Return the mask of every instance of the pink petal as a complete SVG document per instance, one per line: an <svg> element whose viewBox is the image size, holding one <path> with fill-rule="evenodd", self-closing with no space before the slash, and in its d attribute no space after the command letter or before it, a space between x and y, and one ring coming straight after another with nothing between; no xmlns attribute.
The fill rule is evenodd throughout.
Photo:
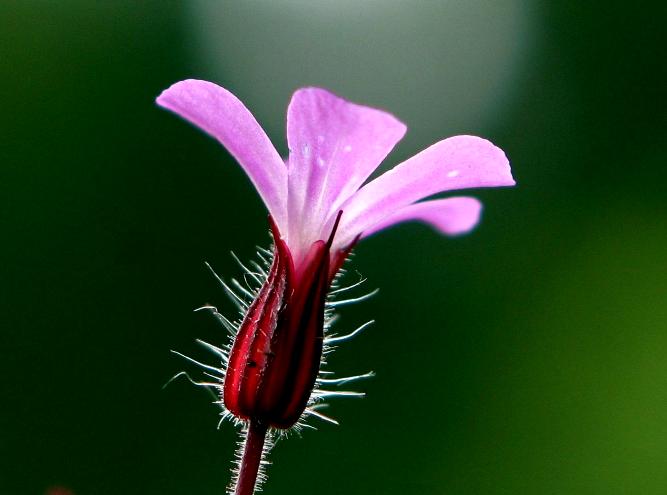
<svg viewBox="0 0 667 495"><path fill-rule="evenodd" d="M239 163L251 180L280 229L286 232L287 218L287 171L285 165L264 131L246 107L229 91L210 82L197 80L186 80L174 84L163 92L156 100L159 105L175 113L200 128L220 142Z"/></svg>
<svg viewBox="0 0 667 495"><path fill-rule="evenodd" d="M302 244L327 237L328 233L322 230L324 223L350 195L357 190L404 135L407 127L393 116L383 111L351 103L325 90L316 88L304 88L295 92L289 105L287 117L287 133L290 152L289 165L289 204L290 228L289 242L291 249L296 244Z"/></svg>
<svg viewBox="0 0 667 495"><path fill-rule="evenodd" d="M404 207L363 232L362 237L367 237L381 230L406 221L419 221L430 225L444 234L451 236L463 234L472 230L479 221L482 208L482 204L475 198L461 196L417 203Z"/></svg>
<svg viewBox="0 0 667 495"><path fill-rule="evenodd" d="M504 186L511 186L515 184L508 161L503 151L484 139L472 136L455 136L439 142L416 155L364 186L340 207L344 212L336 240L337 246L344 246L357 236L407 205L440 192L470 188ZM328 224L333 222L329 219Z"/></svg>

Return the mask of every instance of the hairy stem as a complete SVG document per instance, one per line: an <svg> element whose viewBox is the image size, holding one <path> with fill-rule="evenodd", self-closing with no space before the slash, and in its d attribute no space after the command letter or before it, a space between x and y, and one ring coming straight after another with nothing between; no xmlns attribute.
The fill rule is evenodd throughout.
<svg viewBox="0 0 667 495"><path fill-rule="evenodd" d="M255 420L251 420L248 426L246 436L237 483L234 493L234 495L253 495L256 483L258 472L262 458L263 449L267 431L267 425L261 422Z"/></svg>

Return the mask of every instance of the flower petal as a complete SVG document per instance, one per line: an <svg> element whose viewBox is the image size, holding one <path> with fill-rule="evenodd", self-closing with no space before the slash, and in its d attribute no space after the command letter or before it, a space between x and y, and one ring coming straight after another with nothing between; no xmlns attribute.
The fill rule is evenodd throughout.
<svg viewBox="0 0 667 495"><path fill-rule="evenodd" d="M251 180L279 228L287 230L287 170L280 156L261 127L247 108L229 91L210 82L198 80L186 80L174 84L163 92L156 100L159 105L175 113L200 128L220 142L239 163Z"/></svg>
<svg viewBox="0 0 667 495"><path fill-rule="evenodd" d="M358 189L407 131L405 125L384 111L351 103L325 90L317 88L304 88L295 92L289 105L287 117L287 135L290 152L289 165L289 204L290 228L289 243L291 248L303 241L312 242L325 237L329 233L323 231L324 223L350 195Z"/></svg>
<svg viewBox="0 0 667 495"><path fill-rule="evenodd" d="M362 238L372 235L384 229L406 221L419 221L430 225L442 233L451 236L464 234L472 230L478 223L483 205L476 198L461 196L417 203L404 207L363 232Z"/></svg>
<svg viewBox="0 0 667 495"><path fill-rule="evenodd" d="M481 187L510 186L515 184L508 161L503 151L484 139L472 136L456 136L438 142L364 186L341 206L343 216L336 240L337 247L344 246L354 240L354 238L404 207L424 198L439 192ZM326 224L333 223L330 218Z"/></svg>

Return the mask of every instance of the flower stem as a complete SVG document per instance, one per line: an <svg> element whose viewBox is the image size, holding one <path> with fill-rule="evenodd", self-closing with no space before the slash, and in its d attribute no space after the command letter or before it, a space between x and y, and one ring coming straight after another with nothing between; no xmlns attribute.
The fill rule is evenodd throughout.
<svg viewBox="0 0 667 495"><path fill-rule="evenodd" d="M234 495L253 495L260 465L262 458L264 443L267 431L267 425L259 421L254 420L250 420L247 430L243 453L240 466L240 469Z"/></svg>

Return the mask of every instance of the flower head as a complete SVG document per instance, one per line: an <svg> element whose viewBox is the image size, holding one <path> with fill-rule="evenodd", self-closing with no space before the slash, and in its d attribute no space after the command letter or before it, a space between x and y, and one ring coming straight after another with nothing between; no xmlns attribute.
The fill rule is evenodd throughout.
<svg viewBox="0 0 667 495"><path fill-rule="evenodd" d="M405 125L385 111L354 104L320 88L302 88L294 94L287 110L287 138L290 156L284 161L247 108L230 92L207 81L187 80L172 85L156 101L216 138L236 159L254 185L270 214L274 245L273 259L263 282L246 311L227 357L222 392L224 405L230 414L251 424L250 432L289 428L300 418L309 402L318 373L323 349L326 295L334 277L356 241L398 223L415 220L429 224L447 236L470 231L477 224L482 206L476 199L465 196L421 201L437 193L471 188L515 185L505 153L487 140L472 136L457 136L442 140L368 183L368 178L406 133Z"/></svg>
<svg viewBox="0 0 667 495"><path fill-rule="evenodd" d="M437 193L471 188L515 185L508 162L503 152L487 140L472 136L457 136L442 140L364 185L368 178L405 134L406 126L389 113L346 101L323 89L306 87L295 92L287 110L287 136L290 157L284 161L247 108L230 92L210 82L193 80L175 83L157 98L158 104L176 113L217 139L237 160L255 186L297 263L301 262L313 241L327 240L339 211L343 212L332 247L333 253L350 245L358 235L362 238L403 221L420 220L449 235L464 233L478 223L480 204L474 198L462 197L418 202Z"/></svg>

